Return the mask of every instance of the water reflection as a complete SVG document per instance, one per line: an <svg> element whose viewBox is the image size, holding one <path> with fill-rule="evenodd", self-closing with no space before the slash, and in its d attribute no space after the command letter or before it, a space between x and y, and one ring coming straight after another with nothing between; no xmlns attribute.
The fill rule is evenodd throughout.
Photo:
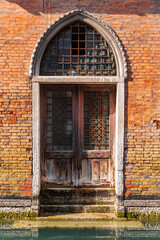
<svg viewBox="0 0 160 240"><path fill-rule="evenodd" d="M68 240L66 239L74 240L72 239L79 240L93 240L97 239L106 240L124 240L122 239L129 240L135 240L139 239L144 240L146 239L151 240L156 240L160 239L160 230L150 229L131 229L133 230L127 229L93 229L55 229L57 228L51 229L36 229L32 228L34 229L1 229L0 232L0 239L3 240L51 240L55 239L60 240Z"/></svg>

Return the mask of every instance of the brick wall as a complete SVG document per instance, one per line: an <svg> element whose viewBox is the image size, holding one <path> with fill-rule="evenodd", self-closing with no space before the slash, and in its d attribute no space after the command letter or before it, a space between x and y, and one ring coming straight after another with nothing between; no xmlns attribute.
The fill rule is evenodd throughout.
<svg viewBox="0 0 160 240"><path fill-rule="evenodd" d="M130 1L114 0L91 0L71 0L67 1L43 0L26 1L12 0L1 0L0 9L0 87L0 197L14 196L31 197L32 169L32 114L31 97L32 95L31 82L29 78L29 68L32 51L39 37L49 24L63 14L79 6L103 18L115 31L124 45L128 60L128 70L129 76L126 82L125 132L125 176L126 196L152 195L156 196L160 194L160 143L159 139L160 129L160 75L159 71L160 51L160 20L159 16L160 10L160 3L155 0Z"/></svg>

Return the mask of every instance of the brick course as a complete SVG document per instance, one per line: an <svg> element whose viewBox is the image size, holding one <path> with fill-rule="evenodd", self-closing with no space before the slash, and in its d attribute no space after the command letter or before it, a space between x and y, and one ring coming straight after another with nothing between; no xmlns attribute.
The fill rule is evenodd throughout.
<svg viewBox="0 0 160 240"><path fill-rule="evenodd" d="M142 1L102 0L97 1L71 0L67 1L43 0L26 1L10 0L2 0L0 6L0 25L1 29L0 34L0 197L32 197L32 94L31 81L29 77L29 67L32 53L38 39L41 34L52 22L63 14L77 7L82 7L102 18L112 27L119 37L123 44L126 52L128 65L128 78L126 82L125 122L125 193L126 197L145 196L160 196L160 143L159 139L160 129L160 73L159 69L160 55L160 3L155 0Z"/></svg>

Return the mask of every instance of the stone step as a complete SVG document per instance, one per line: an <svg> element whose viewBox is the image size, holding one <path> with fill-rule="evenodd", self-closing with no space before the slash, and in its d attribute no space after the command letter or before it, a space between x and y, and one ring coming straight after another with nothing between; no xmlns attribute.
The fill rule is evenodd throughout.
<svg viewBox="0 0 160 240"><path fill-rule="evenodd" d="M41 205L59 205L63 204L68 205L101 205L105 204L112 205L114 204L115 196L115 189L113 188L49 188L45 189L41 189Z"/></svg>
<svg viewBox="0 0 160 240"><path fill-rule="evenodd" d="M105 220L114 220L112 219L118 220L117 216L116 215L114 211L114 213L110 212L112 213L69 213L61 214L63 213L58 214L54 214L52 215L45 213L35 219L39 220L38 221L71 221L88 221ZM126 220L125 218L122 220Z"/></svg>
<svg viewBox="0 0 160 240"><path fill-rule="evenodd" d="M114 213L115 210L114 205L66 205L62 204L64 205L41 205L40 210L40 215L47 214L48 212L51 216L51 214L60 213L94 213Z"/></svg>

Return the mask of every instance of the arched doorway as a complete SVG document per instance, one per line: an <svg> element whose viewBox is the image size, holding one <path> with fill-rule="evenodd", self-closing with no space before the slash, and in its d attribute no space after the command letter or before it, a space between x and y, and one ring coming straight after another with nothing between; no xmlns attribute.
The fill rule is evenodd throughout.
<svg viewBox="0 0 160 240"><path fill-rule="evenodd" d="M115 184L117 197L121 200L123 196L123 143L124 121L124 80L126 76L126 62L122 46L114 32L109 26L87 12L76 10L62 17L47 29L41 38L34 52L31 63L31 71L33 86L33 159L34 163L33 172L33 196L39 195L41 182L73 186L96 185Z"/></svg>
<svg viewBox="0 0 160 240"><path fill-rule="evenodd" d="M58 185L81 186L87 185L96 186L109 184L113 185L114 181L114 165L112 152L113 148L115 115L115 95L114 86L86 84L86 85L76 83L75 85L64 85L41 86L42 97L41 112L41 120L42 138L46 139L41 144L41 149L44 154L41 161L42 177L42 182ZM76 21L71 24L63 28L49 43L43 54L40 66L40 76L116 76L117 71L115 58L112 50L110 46L102 36L92 27L82 21Z"/></svg>

